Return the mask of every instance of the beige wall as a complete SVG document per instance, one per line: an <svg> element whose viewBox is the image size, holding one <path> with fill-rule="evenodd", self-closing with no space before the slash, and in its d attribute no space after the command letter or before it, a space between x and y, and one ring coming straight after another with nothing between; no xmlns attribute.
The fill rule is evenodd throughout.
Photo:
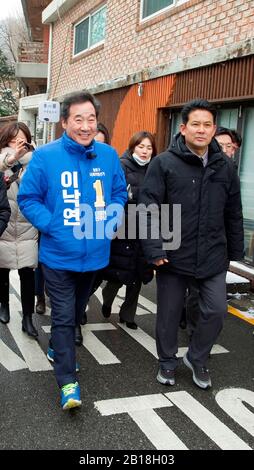
<svg viewBox="0 0 254 470"><path fill-rule="evenodd" d="M150 21L142 26L139 22L139 0L108 0L106 39L105 44L87 52L75 59L72 56L72 47L73 23L81 19L87 14L105 3L98 0L81 0L78 4L54 23L51 86L51 97L59 97L67 92L88 87L92 87L100 83L135 72L160 65L173 63L179 58L187 58L203 52L208 52L212 49L231 44L253 37L254 23L254 0L191 0Z"/></svg>

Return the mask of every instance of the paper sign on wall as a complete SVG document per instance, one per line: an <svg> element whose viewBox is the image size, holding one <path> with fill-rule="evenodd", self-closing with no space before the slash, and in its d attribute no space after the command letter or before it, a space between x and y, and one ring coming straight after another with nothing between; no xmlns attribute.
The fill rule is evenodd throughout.
<svg viewBox="0 0 254 470"><path fill-rule="evenodd" d="M40 103L39 104L39 113L38 117L40 121L49 122L59 122L60 118L60 103L55 101L44 101Z"/></svg>

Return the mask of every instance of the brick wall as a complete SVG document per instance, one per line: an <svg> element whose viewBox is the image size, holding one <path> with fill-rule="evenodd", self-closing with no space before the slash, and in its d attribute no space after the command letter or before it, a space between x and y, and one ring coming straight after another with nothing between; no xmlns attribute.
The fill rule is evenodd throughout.
<svg viewBox="0 0 254 470"><path fill-rule="evenodd" d="M107 0L107 23L105 44L82 54L74 60L72 56L73 38L73 23L79 20L105 3L100 0L81 0L78 4L63 16L54 24L53 37L52 67L51 82L51 98L59 97L68 92L79 89L93 87L103 82L145 69L160 65L173 63L179 58L186 58L204 52L208 53L212 49L231 44L253 37L254 23L254 0L191 0L143 24L139 24L139 8L140 0Z"/></svg>

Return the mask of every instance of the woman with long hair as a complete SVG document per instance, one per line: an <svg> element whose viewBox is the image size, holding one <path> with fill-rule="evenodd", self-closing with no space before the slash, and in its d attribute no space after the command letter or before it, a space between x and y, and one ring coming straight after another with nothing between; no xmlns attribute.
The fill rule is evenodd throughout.
<svg viewBox="0 0 254 470"><path fill-rule="evenodd" d="M34 269L37 265L38 250L37 246L38 232L24 217L20 211L17 202L17 195L19 187L19 183L23 173L32 156L31 134L28 127L23 122L16 122L4 126L0 131L0 171L4 172L4 177L8 189L7 194L11 210L11 216L7 227L0 239L0 321L5 324L10 321L9 294L9 273L11 269L17 269L20 277L20 286L22 310L23 317L22 322L22 330L32 337L36 338L38 333L32 322L32 315L34 312L34 302L35 298L34 289Z"/></svg>

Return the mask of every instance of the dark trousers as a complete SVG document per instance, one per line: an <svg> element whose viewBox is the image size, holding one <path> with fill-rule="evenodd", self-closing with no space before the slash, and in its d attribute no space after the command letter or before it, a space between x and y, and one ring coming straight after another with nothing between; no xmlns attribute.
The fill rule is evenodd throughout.
<svg viewBox="0 0 254 470"><path fill-rule="evenodd" d="M186 289L191 278L173 273L162 273L158 272L156 277L157 281L157 310L156 333L156 343L160 366L165 369L175 369L177 362L176 354L178 350L178 328L184 303ZM197 280L199 291L199 316L196 327L191 338L188 355L192 363L201 366L205 365L211 350L222 328L224 318L227 312L226 287L226 273L222 272L210 278Z"/></svg>
<svg viewBox="0 0 254 470"><path fill-rule="evenodd" d="M35 271L35 295L38 296L43 296L44 294L45 282L43 274L42 267L41 263L39 261L38 266Z"/></svg>
<svg viewBox="0 0 254 470"><path fill-rule="evenodd" d="M47 290L51 304L51 315L52 319L51 334L51 341L54 352L54 368L57 382L60 387L69 383L75 383L76 379L75 364L76 364L75 351L75 325L80 323L84 308L88 300L93 285L95 274L94 272L88 272L82 273L64 270L60 270L52 269L42 263L43 272Z"/></svg>
<svg viewBox="0 0 254 470"><path fill-rule="evenodd" d="M197 281L194 279L189 283L188 288L188 292L186 297L185 306L186 315L187 333L191 336L198 322L199 314L199 289Z"/></svg>
<svg viewBox="0 0 254 470"><path fill-rule="evenodd" d="M25 267L18 270L19 275L20 279L20 287L21 299L22 311L23 315L30 315L34 313L35 288L34 271L32 268ZM4 303L9 303L9 274L10 270L5 268L0 268L0 293L0 301Z"/></svg>
<svg viewBox="0 0 254 470"><path fill-rule="evenodd" d="M139 294L141 289L142 282L138 280L134 283L126 286L126 290L125 299L122 305L121 304L119 315L122 320L129 322L133 322L136 313L138 301ZM114 300L117 294L119 289L124 285L119 282L108 281L105 286L102 290L103 302L106 306L111 307Z"/></svg>

